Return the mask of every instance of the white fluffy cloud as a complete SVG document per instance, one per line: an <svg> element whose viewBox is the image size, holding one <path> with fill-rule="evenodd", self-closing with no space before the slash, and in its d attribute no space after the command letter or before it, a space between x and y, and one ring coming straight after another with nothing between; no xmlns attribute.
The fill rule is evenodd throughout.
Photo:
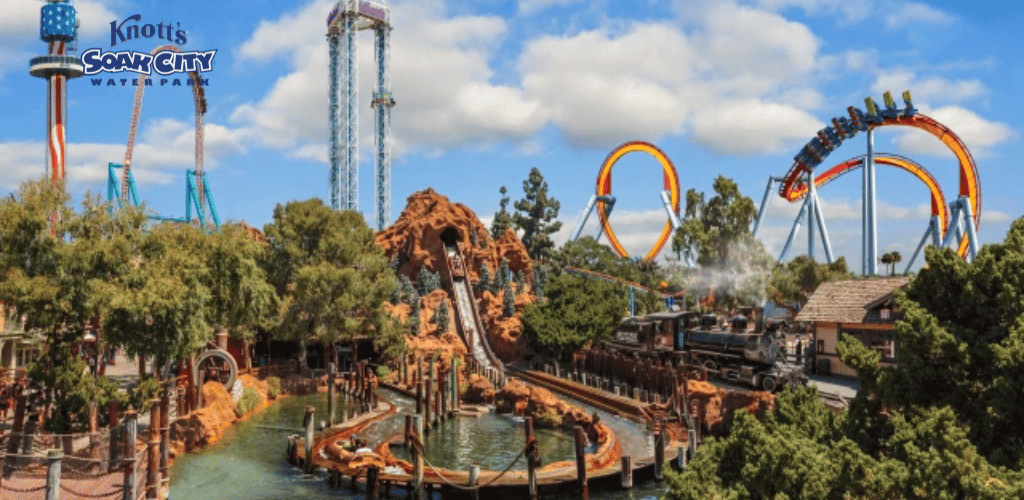
<svg viewBox="0 0 1024 500"><path fill-rule="evenodd" d="M989 89L978 79L960 80L951 80L940 77L919 77L912 71L903 68L880 72L872 86L872 90L877 94L887 91L891 91L896 95L907 89L911 89L915 101L931 103L956 103L987 94Z"/></svg>
<svg viewBox="0 0 1024 500"><path fill-rule="evenodd" d="M752 99L727 102L720 106L703 110L694 117L692 131L694 141L718 152L742 155L784 151L787 144L812 136L822 125L817 119L806 112L791 106Z"/></svg>
<svg viewBox="0 0 1024 500"><path fill-rule="evenodd" d="M394 108L392 121L397 154L408 148L445 147L502 140L524 140L544 126L545 117L537 103L526 98L521 90L513 86L492 83L493 72L489 65L492 48L506 33L506 23L498 17L481 16L439 17L442 7L437 3L404 2L393 5L392 19L403 28L392 32L390 68L394 95L399 104ZM238 106L231 120L259 137L265 145L285 150L293 156L325 160L326 152L328 79L327 70L327 47L321 32L309 27L322 25L331 2L316 1L273 21L265 21L236 52L241 61L265 62L272 58L284 59L292 70L280 78L262 99ZM376 68L369 33L360 33L358 67L360 100L368 103ZM361 107L360 142L363 149L372 146L372 114Z"/></svg>
<svg viewBox="0 0 1024 500"><path fill-rule="evenodd" d="M1010 126L1004 123L986 120L972 111L958 106L947 106L934 109L921 109L925 113L950 129L960 138L975 157L985 157L991 148L1013 137L1014 133ZM910 129L895 138L893 142L900 152L909 155L920 154L943 157L952 155L948 148L934 136L920 130Z"/></svg>
<svg viewBox="0 0 1024 500"><path fill-rule="evenodd" d="M801 8L812 14L840 14L846 22L855 22L865 19L874 7L875 2L871 0L756 0L757 4L763 7L776 10L793 7Z"/></svg>
<svg viewBox="0 0 1024 500"><path fill-rule="evenodd" d="M536 134L551 123L574 145L602 147L628 139L653 139L686 132L692 125L695 142L725 153L778 152L815 129L816 123L807 111L821 104L821 93L803 83L817 68L820 42L806 26L770 12L723 2L706 8L691 31L676 21L628 23L617 29L604 27L565 35L545 35L524 41L511 75L496 75L491 60L501 48L510 26L501 18L488 16L445 16L441 3L395 2L392 20L403 28L392 32L391 70L396 102L392 118L394 153L486 145L501 141L513 142L522 152L537 151ZM296 157L326 160L327 50L322 35L309 27L321 25L331 3L317 0L273 21L264 21L236 51L240 64L281 60L290 68L261 99L238 106L231 121L268 146ZM363 33L358 56L360 100L368 100L375 68L368 33ZM365 110L360 121L360 148L372 147L372 115ZM755 105L748 113L768 112L766 118L752 121L734 108L741 102ZM549 1L520 4L525 10L554 5ZM738 151L728 143L743 143Z"/></svg>
<svg viewBox="0 0 1024 500"><path fill-rule="evenodd" d="M170 119L161 119L147 124L135 148L132 160L133 174L139 184L165 184L181 178L179 174L194 167L194 128L191 123ZM106 181L108 174L108 162L122 163L125 152L125 144L71 142L67 146L66 176L74 184L95 186ZM46 169L44 154L46 145L41 141L0 142L0 172L5 173L0 179L0 189L13 190L24 181L41 177ZM210 170L218 166L220 158L243 152L246 139L241 131L232 130L218 124L207 124L205 130L205 169Z"/></svg>
<svg viewBox="0 0 1024 500"><path fill-rule="evenodd" d="M954 20L953 16L922 3L918 2L897 3L885 17L886 26L891 29L900 28L907 25L915 23L930 24L949 24Z"/></svg>

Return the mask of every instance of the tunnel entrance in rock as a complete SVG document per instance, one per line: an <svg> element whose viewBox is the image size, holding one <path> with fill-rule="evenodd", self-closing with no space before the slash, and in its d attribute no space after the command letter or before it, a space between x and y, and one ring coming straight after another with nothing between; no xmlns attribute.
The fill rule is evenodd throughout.
<svg viewBox="0 0 1024 500"><path fill-rule="evenodd" d="M449 226L441 232L440 237L445 246L455 246L461 239L460 233L455 227Z"/></svg>

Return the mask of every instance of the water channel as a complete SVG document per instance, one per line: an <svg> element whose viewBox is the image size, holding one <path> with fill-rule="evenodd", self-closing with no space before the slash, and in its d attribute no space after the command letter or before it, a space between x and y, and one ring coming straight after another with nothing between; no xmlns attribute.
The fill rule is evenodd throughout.
<svg viewBox="0 0 1024 500"><path fill-rule="evenodd" d="M200 451L180 457L171 468L171 499L179 500L338 499L364 500L362 491L354 493L347 488L335 489L327 487L325 473L308 477L285 461L284 453L287 435L298 432L305 406L315 406L318 421L326 414L326 397L322 394L285 398L227 431L220 441ZM482 468L503 469L516 455L523 445L523 425L521 419L503 415L490 414L479 418L452 418L429 434L426 443L428 461L440 467L465 470L471 462L479 462ZM597 410L600 418L616 432L623 444L623 453L636 457L652 455L652 443L639 424ZM402 431L405 413L413 413L414 405L409 399L386 391L383 395L398 406L397 414L371 427L361 436L373 445ZM544 463L573 459L572 441L567 432L537 430ZM661 483L638 484L632 491L593 491L590 497L595 500L634 499L653 500L664 492ZM401 446L393 449L397 457L405 455ZM401 492L395 492L394 498L405 498ZM573 403L592 412L585 404Z"/></svg>

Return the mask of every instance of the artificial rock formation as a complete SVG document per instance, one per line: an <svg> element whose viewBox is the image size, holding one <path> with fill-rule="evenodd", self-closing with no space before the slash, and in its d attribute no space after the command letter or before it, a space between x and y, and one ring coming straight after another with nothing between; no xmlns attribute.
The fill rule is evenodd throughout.
<svg viewBox="0 0 1024 500"><path fill-rule="evenodd" d="M472 210L460 203L456 203L430 189L412 194L407 200L407 205L394 224L376 235L376 243L382 247L390 259L399 261L398 273L416 281L421 267L440 274L443 282L448 282L445 249L446 243L457 247L468 268L470 282L477 282L481 266L486 266L491 277L495 276L503 259L512 272L522 272L528 284L532 276L532 262L526 250L513 231L509 230L500 239L494 239ZM521 324L516 316L506 318L502 316L501 295L495 296L486 291L480 296L476 296L477 306L490 340L490 345L497 355L506 359L519 358L527 352L527 345L521 334ZM431 332L437 328L430 322L434 309L441 300L447 300L451 317L451 333L456 331L454 307L447 293L436 291L422 298L420 335L410 340L410 347L416 350L428 347L419 337L433 333L435 337L444 337L446 332ZM528 286L516 299L517 312L534 299ZM403 319L409 314L409 306L399 305L391 308L393 313Z"/></svg>
<svg viewBox="0 0 1024 500"><path fill-rule="evenodd" d="M201 388L204 406L188 415L171 423L170 428L170 445L172 454L176 455L204 447L217 441L230 426L240 419L235 412L236 404L223 385L217 382L208 382ZM256 389L260 396L260 403L251 411L241 418L246 418L269 405L267 383L249 375L242 375L238 378L244 387Z"/></svg>
<svg viewBox="0 0 1024 500"><path fill-rule="evenodd" d="M705 381L688 380L688 389L692 408L697 401L701 411L698 416L706 431L716 435L723 435L727 433L731 425L734 415L737 410L743 409L761 419L766 412L774 407L774 395L764 391L736 391L721 389Z"/></svg>
<svg viewBox="0 0 1024 500"><path fill-rule="evenodd" d="M562 427L570 430L576 425L581 425L592 442L603 444L609 439L607 428L597 425L599 421L596 415L589 415L581 409L562 400L548 390L540 387L529 386L516 379L510 379L494 397L497 411L503 413L532 417L536 426Z"/></svg>

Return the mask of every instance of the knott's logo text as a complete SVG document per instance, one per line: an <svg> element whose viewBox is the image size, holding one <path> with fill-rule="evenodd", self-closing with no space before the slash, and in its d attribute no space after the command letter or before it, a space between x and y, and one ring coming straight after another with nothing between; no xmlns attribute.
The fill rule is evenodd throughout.
<svg viewBox="0 0 1024 500"><path fill-rule="evenodd" d="M185 51L163 50L153 54L135 51L105 51L99 48L91 48L83 51L81 58L85 75L92 75L102 72L117 73L127 71L148 75L155 73L162 75L169 75L174 73L209 72L213 69L212 63L217 50L199 51ZM187 43L187 31L180 29L181 23L164 22L143 24L141 14L134 14L121 21L111 21L110 26L110 40L111 48L122 42L143 38L157 38L180 46Z"/></svg>

